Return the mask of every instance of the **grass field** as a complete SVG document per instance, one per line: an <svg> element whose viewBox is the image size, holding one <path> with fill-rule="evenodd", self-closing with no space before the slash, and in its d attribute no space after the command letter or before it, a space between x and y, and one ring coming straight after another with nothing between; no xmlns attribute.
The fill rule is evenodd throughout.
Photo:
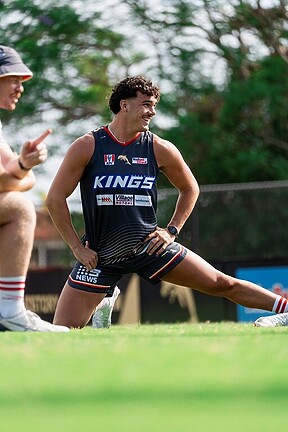
<svg viewBox="0 0 288 432"><path fill-rule="evenodd" d="M120 432L172 432L176 431L255 432L286 430L288 419L288 328L264 329L236 323L190 325L186 324L168 325L115 326L107 330L75 330L66 334L0 332L1 366L0 418L1 432L49 432L99 431Z"/></svg>

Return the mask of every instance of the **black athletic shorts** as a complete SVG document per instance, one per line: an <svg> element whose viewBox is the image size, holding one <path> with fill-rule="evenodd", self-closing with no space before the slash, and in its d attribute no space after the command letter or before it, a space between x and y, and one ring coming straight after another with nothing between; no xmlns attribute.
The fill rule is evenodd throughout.
<svg viewBox="0 0 288 432"><path fill-rule="evenodd" d="M187 249L179 243L172 242L161 255L157 256L154 254L149 256L145 251L136 255L128 257L117 262L113 261L104 265L98 264L96 268L88 272L84 265L77 261L73 269L68 278L68 283L71 287L88 292L111 294L121 277L125 274L135 273L152 284L157 284L164 276L183 260L187 253Z"/></svg>

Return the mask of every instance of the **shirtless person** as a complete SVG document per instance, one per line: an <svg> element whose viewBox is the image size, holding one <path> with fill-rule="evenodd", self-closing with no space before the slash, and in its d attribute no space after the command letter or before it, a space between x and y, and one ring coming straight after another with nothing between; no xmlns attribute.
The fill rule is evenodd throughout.
<svg viewBox="0 0 288 432"><path fill-rule="evenodd" d="M47 150L43 141L52 131L48 130L35 140L26 141L19 154L14 153L2 136L2 126L0 121L0 323L1 329L15 331L68 332L68 327L58 326L42 320L39 316L25 308L24 301L25 282L33 245L36 219L35 209L32 203L21 193L30 189L35 185L35 177L32 168L44 162L47 157ZM22 61L18 53L12 48L0 45L0 108L13 111L24 90L23 83L34 75Z"/></svg>

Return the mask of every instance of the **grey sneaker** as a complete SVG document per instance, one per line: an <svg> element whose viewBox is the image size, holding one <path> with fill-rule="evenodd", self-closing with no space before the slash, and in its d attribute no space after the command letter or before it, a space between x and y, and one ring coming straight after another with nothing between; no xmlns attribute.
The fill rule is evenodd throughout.
<svg viewBox="0 0 288 432"><path fill-rule="evenodd" d="M45 332L68 332L70 331L68 327L55 325L52 324L43 320L35 313L25 309L19 314L13 317L9 318L4 318L0 316L0 326L4 327L6 330L24 332L24 331Z"/></svg>
<svg viewBox="0 0 288 432"><path fill-rule="evenodd" d="M280 314L258 318L254 323L254 326L259 327L271 327L284 326L288 326L288 313L282 313Z"/></svg>
<svg viewBox="0 0 288 432"><path fill-rule="evenodd" d="M111 325L111 319L114 305L117 298L120 292L120 289L116 286L113 293L113 297L105 297L99 305L99 309L96 308L92 318L92 328L98 328L96 329L105 328L109 328ZM103 303L103 305L100 304Z"/></svg>

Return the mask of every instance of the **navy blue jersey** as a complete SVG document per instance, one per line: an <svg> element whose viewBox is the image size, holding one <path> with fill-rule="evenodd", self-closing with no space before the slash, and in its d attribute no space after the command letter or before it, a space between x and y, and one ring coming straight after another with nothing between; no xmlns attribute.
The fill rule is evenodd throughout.
<svg viewBox="0 0 288 432"><path fill-rule="evenodd" d="M99 263L117 262L125 259L142 251L143 247L142 242L146 236L156 228L157 224L156 216L157 202L156 177L159 171L153 149L153 134L149 132L140 132L135 139L128 143L122 144L113 138L107 127L102 127L96 130L92 131L95 142L95 149L92 157L85 169L80 181L80 187L86 235L90 248L96 251L98 255Z"/></svg>

